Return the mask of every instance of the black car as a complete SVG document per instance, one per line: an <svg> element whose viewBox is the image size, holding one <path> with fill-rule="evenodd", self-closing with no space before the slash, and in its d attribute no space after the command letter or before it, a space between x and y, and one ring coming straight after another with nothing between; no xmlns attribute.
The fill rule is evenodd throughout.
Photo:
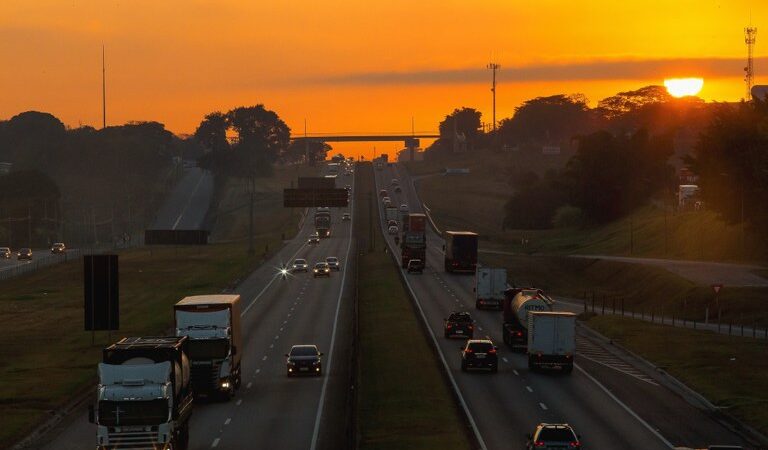
<svg viewBox="0 0 768 450"><path fill-rule="evenodd" d="M313 277L323 277L321 276L330 277L331 275L331 270L326 262L319 262L314 265L313 271Z"/></svg>
<svg viewBox="0 0 768 450"><path fill-rule="evenodd" d="M537 426L533 434L528 436L527 449L531 450L538 449L580 449L582 448L579 436L576 434L571 426L567 424L552 424L542 423Z"/></svg>
<svg viewBox="0 0 768 450"><path fill-rule="evenodd" d="M320 376L322 373L321 358L324 354L319 352L316 345L293 345L289 353L285 354L287 367L287 376L300 375L311 375Z"/></svg>
<svg viewBox="0 0 768 450"><path fill-rule="evenodd" d="M498 363L497 348L490 339L483 339L481 340L468 340L465 346L460 347L461 353L461 367L462 371L479 368L484 369L490 369L491 372L497 372L498 368Z"/></svg>
<svg viewBox="0 0 768 450"><path fill-rule="evenodd" d="M411 259L408 263L407 268L407 272L410 273L419 273L419 274L423 273L425 266L424 261L420 259Z"/></svg>
<svg viewBox="0 0 768 450"><path fill-rule="evenodd" d="M444 336L447 338L459 336L465 338L472 339L474 334L474 327L471 315L467 312L452 312L447 319L444 319Z"/></svg>
<svg viewBox="0 0 768 450"><path fill-rule="evenodd" d="M29 248L22 248L18 251L17 255L17 259L20 260L32 260L32 250Z"/></svg>

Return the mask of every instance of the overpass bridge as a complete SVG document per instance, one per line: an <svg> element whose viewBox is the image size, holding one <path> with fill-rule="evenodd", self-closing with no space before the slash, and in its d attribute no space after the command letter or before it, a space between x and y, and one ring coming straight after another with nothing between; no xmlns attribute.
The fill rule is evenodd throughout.
<svg viewBox="0 0 768 450"><path fill-rule="evenodd" d="M316 133L299 136L292 136L291 140L298 141L341 142L390 142L401 141L407 144L411 142L415 139L435 139L440 138L439 133L429 132L421 132L419 133L378 133L374 134L342 133L329 134L323 133Z"/></svg>

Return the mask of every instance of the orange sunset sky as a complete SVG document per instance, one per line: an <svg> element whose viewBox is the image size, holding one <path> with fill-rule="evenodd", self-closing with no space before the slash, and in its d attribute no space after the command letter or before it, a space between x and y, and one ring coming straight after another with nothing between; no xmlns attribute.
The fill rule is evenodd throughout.
<svg viewBox="0 0 768 450"><path fill-rule="evenodd" d="M442 117L456 107L469 106L481 109L485 121L491 121L490 73L484 66L492 59L500 64L496 118L507 118L522 101L538 96L582 92L594 103L614 93L653 84L673 76L700 76L706 80L700 96L707 100L736 101L744 96L743 69L746 52L742 29L751 22L758 27L756 54L757 83L768 81L768 5L766 1L717 0L641 1L506 0L502 1L408 0L369 1L149 0L1 0L0 5L0 119L5 120L24 110L52 112L69 126L101 125L101 44L106 45L108 125L155 119L178 134L191 133L207 112L260 103L277 112L296 133L303 133L305 118L310 132L410 132L412 116L417 131L434 131ZM335 145L349 155L370 154L373 144ZM379 151L394 153L399 144L376 144Z"/></svg>

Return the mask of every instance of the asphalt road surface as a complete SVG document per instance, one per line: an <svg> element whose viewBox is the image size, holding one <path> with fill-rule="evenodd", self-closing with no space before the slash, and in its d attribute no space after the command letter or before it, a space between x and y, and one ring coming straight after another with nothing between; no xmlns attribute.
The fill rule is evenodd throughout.
<svg viewBox="0 0 768 450"><path fill-rule="evenodd" d="M201 229L210 204L214 186L213 175L209 172L196 167L190 167L185 169L184 175L159 210L152 229L177 230Z"/></svg>
<svg viewBox="0 0 768 450"><path fill-rule="evenodd" d="M571 375L529 373L527 366L527 358L524 354L512 352L504 345L501 334L501 313L497 311L479 311L474 309L473 276L447 274L443 269L442 239L429 228L427 234L427 270L422 274L405 275L415 295L469 413L474 422L477 435L486 449L524 449L527 436L539 422L568 422L581 434L584 448L617 449L659 449L685 446L701 448L714 443L744 444L743 440L704 411L693 406L643 371L636 368L580 331L577 343L577 366ZM443 339L442 335L443 319L453 310L468 310L476 321L476 337L489 336L499 347L499 373L465 373L460 370L459 348L463 341ZM411 212L424 212L408 175L395 165L376 172L377 189L386 188L395 205L407 203ZM399 178L403 192L397 195L390 184L392 178Z"/></svg>
<svg viewBox="0 0 768 450"><path fill-rule="evenodd" d="M351 352L354 270L353 264L354 252L351 238L352 222L341 222L341 210L334 207L332 236L314 245L306 244L307 238L314 230L312 220L307 220L296 238L289 242L281 251L243 281L236 290L243 298L243 334L244 346L242 387L231 402L197 403L191 420L190 449L327 449L346 448L349 432L345 413L348 399ZM95 447L95 426L87 422L87 413L83 408L72 420L61 424L52 434L52 440L43 448L51 450L78 450ZM316 344L323 353L323 376L287 378L284 354L295 344ZM278 268L296 258L306 258L310 264L323 260L328 256L336 256L341 260L342 270L327 278L314 279L311 273L292 274L286 281L277 275Z"/></svg>

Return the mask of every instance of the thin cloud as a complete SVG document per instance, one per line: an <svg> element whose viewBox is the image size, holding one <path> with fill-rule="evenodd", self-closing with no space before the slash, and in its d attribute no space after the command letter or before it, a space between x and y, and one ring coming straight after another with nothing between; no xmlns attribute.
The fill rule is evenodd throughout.
<svg viewBox="0 0 768 450"><path fill-rule="evenodd" d="M503 66L496 76L500 82L523 82L601 80L633 80L656 79L671 77L696 76L714 78L743 77L744 58L688 58L682 59L620 60L522 66ZM407 85L430 84L470 84L488 81L488 71L483 68L466 68L464 69L430 70L395 72L367 72L308 78L300 81L328 85ZM755 60L756 65L768 64L768 57L760 57Z"/></svg>

